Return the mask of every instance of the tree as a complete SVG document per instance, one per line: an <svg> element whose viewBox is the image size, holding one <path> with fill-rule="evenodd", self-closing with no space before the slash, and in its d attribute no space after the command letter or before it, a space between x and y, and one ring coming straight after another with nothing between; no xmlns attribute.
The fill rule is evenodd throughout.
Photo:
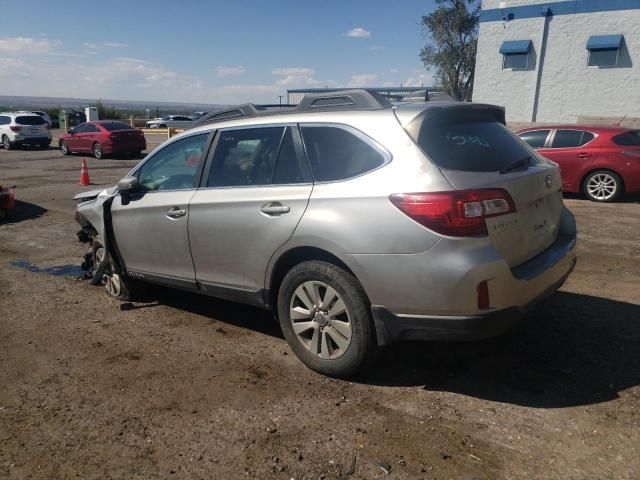
<svg viewBox="0 0 640 480"><path fill-rule="evenodd" d="M116 109L107 106L103 104L101 100L98 100L95 106L97 110L99 119L104 120L108 119L111 120L116 120L121 118L121 114Z"/></svg>
<svg viewBox="0 0 640 480"><path fill-rule="evenodd" d="M433 69L435 82L440 86L450 95L459 100L470 100L472 96L480 9L480 0L436 0L437 7L435 11L428 15L422 17L421 22L423 34L427 39L427 44L421 49L420 57L427 69Z"/></svg>

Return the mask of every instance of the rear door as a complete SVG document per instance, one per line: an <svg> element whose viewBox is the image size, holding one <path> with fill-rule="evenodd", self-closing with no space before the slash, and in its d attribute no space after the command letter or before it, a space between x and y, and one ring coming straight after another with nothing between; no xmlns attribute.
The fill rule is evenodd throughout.
<svg viewBox="0 0 640 480"><path fill-rule="evenodd" d="M506 128L504 124L504 112L496 107L473 105L427 110L408 126L408 131L432 162L439 166L444 175L456 189L501 188L507 191L515 202L516 213L487 219L487 230L496 248L511 266L521 264L549 247L557 237L562 206L561 181L559 170L555 165L535 155L534 151Z"/></svg>
<svg viewBox="0 0 640 480"><path fill-rule="evenodd" d="M203 180L203 184L190 202L189 235L197 282L206 290L221 296L232 296L236 291L246 301L261 298L268 263L274 252L290 238L305 210L313 187L309 170L302 151L298 128L294 125L283 125L224 129L217 134L212 162Z"/></svg>
<svg viewBox="0 0 640 480"><path fill-rule="evenodd" d="M33 115L18 115L15 120L16 125L21 127L20 134L24 137L48 137L48 125L41 116Z"/></svg>
<svg viewBox="0 0 640 480"><path fill-rule="evenodd" d="M571 191L579 190L580 186L580 181L585 173L589 170L590 166L597 156L597 151L589 148L587 144L596 137L594 134L583 130L563 129L559 129L554 131L547 148L541 149L540 153L554 161L559 165L562 177L563 189Z"/></svg>

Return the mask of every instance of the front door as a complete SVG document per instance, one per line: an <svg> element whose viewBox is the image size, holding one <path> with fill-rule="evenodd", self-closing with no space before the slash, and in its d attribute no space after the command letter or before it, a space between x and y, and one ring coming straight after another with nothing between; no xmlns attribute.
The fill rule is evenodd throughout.
<svg viewBox="0 0 640 480"><path fill-rule="evenodd" d="M140 184L140 193L126 197L118 196L114 199L111 209L112 219L117 246L124 260L128 273L148 279L181 286L193 285L195 281L194 268L190 253L187 227L190 215L189 203L195 192L199 181L209 140L209 132L180 138L168 144L147 159L135 172Z"/></svg>
<svg viewBox="0 0 640 480"><path fill-rule="evenodd" d="M195 194L190 205L189 232L192 254L196 270L196 278L201 288L214 294L234 298L234 291L246 301L260 297L264 284L267 265L274 252L291 237L306 208L313 186L310 173L302 151L298 130L296 126L270 126L221 130L217 136L212 164L206 174L206 183Z"/></svg>

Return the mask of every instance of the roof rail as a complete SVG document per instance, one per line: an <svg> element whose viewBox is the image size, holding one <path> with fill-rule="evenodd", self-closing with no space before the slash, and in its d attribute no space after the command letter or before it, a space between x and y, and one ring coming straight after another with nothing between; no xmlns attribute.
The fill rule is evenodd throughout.
<svg viewBox="0 0 640 480"><path fill-rule="evenodd" d="M334 92L320 93L313 93L305 95L296 109L300 111L335 110L378 110L392 107L391 103L381 95L373 91L362 89L354 89Z"/></svg>
<svg viewBox="0 0 640 480"><path fill-rule="evenodd" d="M193 127L218 122L234 118L247 118L285 113L297 113L321 111L377 110L391 108L392 104L385 98L376 92L363 89L349 90L307 94L297 106L285 105L259 105L248 103L209 113L194 122Z"/></svg>

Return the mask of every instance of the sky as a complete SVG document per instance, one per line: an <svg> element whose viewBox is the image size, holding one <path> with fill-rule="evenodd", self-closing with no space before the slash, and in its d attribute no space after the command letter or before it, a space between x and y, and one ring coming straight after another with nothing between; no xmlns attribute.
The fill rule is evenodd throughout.
<svg viewBox="0 0 640 480"><path fill-rule="evenodd" d="M47 96L224 104L247 102L277 103L287 89L322 87L413 86L432 85L432 77L419 60L419 52L425 42L419 18L434 9L434 0L352 0L268 0L207 1L203 0L110 0L105 2L33 0L0 0L0 95Z"/></svg>

